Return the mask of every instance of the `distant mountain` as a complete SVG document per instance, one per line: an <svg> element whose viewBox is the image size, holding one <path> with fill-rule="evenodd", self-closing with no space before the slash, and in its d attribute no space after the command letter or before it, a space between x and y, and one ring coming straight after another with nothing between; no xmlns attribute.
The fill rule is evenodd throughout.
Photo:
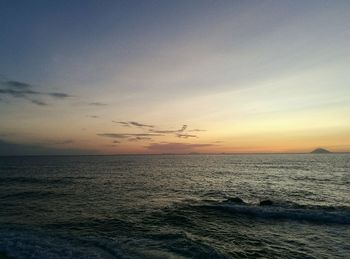
<svg viewBox="0 0 350 259"><path fill-rule="evenodd" d="M331 153L331 152L325 149L321 148L318 148L314 150L310 153L324 154L329 153Z"/></svg>

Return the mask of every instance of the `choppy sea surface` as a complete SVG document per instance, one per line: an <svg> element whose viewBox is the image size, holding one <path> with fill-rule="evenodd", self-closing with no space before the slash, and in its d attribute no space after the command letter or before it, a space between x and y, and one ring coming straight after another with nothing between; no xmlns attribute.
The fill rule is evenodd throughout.
<svg viewBox="0 0 350 259"><path fill-rule="evenodd" d="M189 155L111 156L31 157L0 157L0 252L15 258L253 258L350 258L350 154L276 154L270 155ZM247 204L240 204L224 200L235 197L241 197ZM272 206L259 206L259 201L268 199L274 201Z"/></svg>

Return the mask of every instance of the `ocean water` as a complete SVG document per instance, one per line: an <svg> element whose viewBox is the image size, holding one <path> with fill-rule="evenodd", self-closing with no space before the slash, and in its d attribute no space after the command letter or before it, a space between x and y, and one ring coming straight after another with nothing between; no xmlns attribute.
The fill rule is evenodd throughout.
<svg viewBox="0 0 350 259"><path fill-rule="evenodd" d="M344 154L282 154L278 155L200 155L100 156L43 157L0 157L0 252L15 258L253 258L350 258L350 154ZM231 197L241 197L248 204L240 204L224 201ZM273 200L273 206L259 206L259 201L267 199Z"/></svg>

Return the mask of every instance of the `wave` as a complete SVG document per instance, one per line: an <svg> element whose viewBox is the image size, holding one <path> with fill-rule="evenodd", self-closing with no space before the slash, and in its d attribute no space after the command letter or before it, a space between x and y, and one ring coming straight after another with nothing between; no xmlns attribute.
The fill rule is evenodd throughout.
<svg viewBox="0 0 350 259"><path fill-rule="evenodd" d="M269 206L261 206L257 205L228 203L198 205L199 207L209 209L217 210L232 214L243 215L248 217L265 219L270 220L285 220L304 221L317 224L350 224L350 209L346 207L337 207L305 206L288 204L284 205L281 204Z"/></svg>

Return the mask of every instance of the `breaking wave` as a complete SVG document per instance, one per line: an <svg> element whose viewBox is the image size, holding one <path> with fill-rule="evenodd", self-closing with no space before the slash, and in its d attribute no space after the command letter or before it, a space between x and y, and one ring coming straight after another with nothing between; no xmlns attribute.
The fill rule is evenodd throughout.
<svg viewBox="0 0 350 259"><path fill-rule="evenodd" d="M199 205L203 208L222 211L226 213L242 215L249 217L266 219L275 220L285 220L304 221L317 224L350 224L350 208L342 207L337 208L333 207L325 207L317 206L311 207L296 205L291 206L290 204L283 205L281 204L268 206L264 206L245 204L241 204L227 203L221 202L223 203L213 204Z"/></svg>

